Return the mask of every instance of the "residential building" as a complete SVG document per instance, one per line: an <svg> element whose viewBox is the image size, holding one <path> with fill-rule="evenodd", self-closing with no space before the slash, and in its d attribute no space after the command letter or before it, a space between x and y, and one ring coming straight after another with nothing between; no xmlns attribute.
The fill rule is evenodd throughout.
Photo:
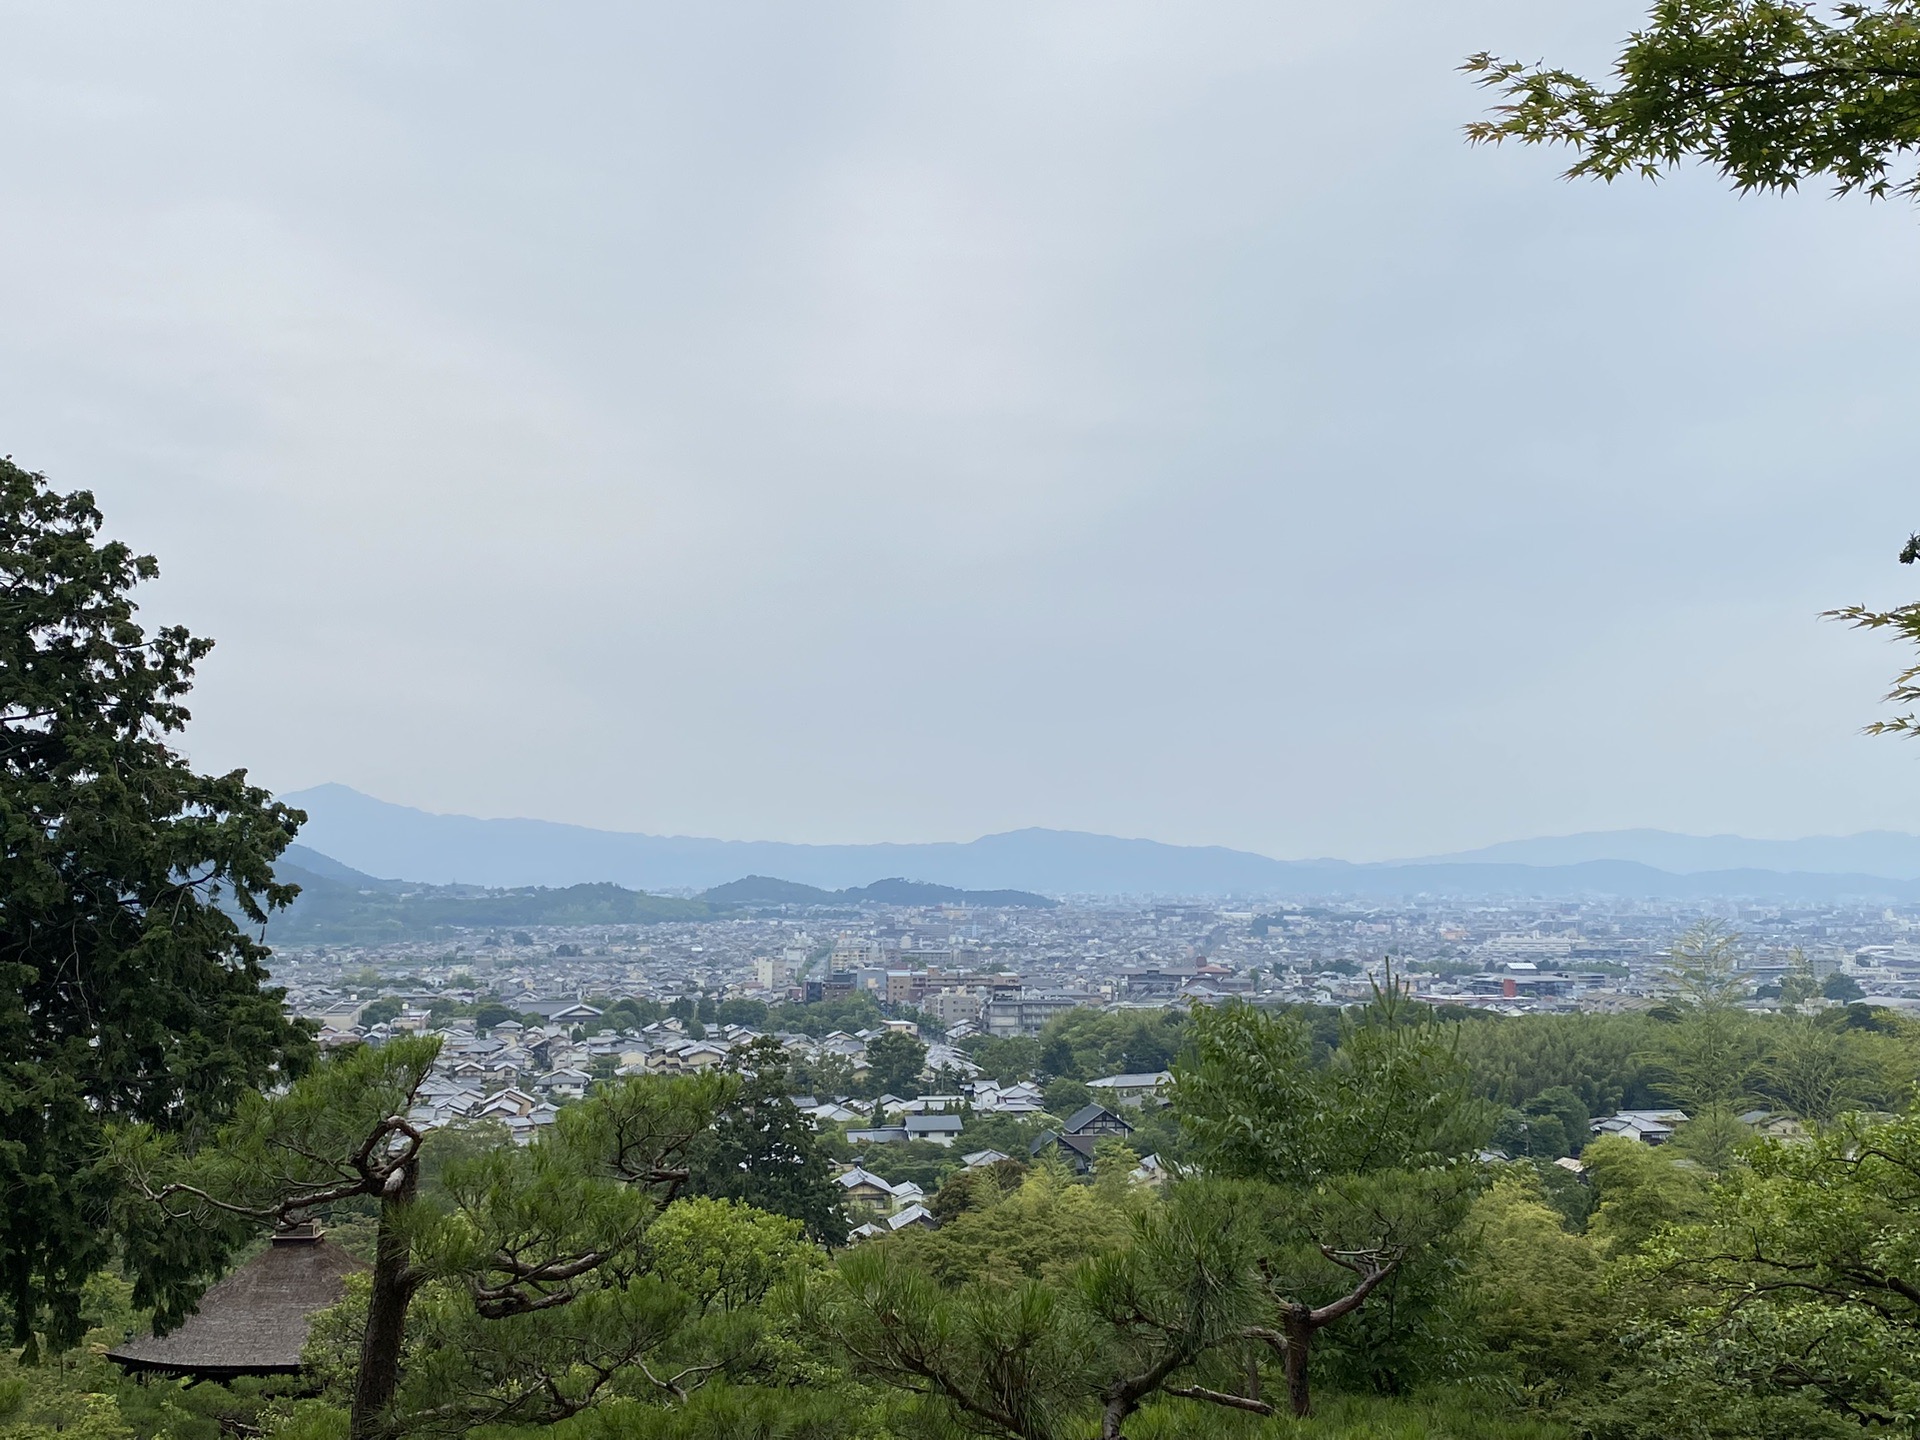
<svg viewBox="0 0 1920 1440"><path fill-rule="evenodd" d="M963 1117L957 1114L939 1113L909 1115L904 1123L908 1140L925 1141L949 1148L958 1137L964 1125Z"/></svg>
<svg viewBox="0 0 1920 1440"><path fill-rule="evenodd" d="M942 989L930 991L919 1001L919 1007L945 1030L964 1022L977 1020L986 1002L985 993L968 989Z"/></svg>
<svg viewBox="0 0 1920 1440"><path fill-rule="evenodd" d="M1109 1106L1125 1106L1137 1109L1150 1099L1158 1101L1164 1089L1171 1081L1170 1071L1139 1074L1123 1074L1104 1077L1087 1082L1096 1099Z"/></svg>
<svg viewBox="0 0 1920 1440"><path fill-rule="evenodd" d="M831 957L831 970L837 972L852 972L879 967L884 963L884 952L879 942L871 937L842 934L835 942Z"/></svg>
<svg viewBox="0 0 1920 1440"><path fill-rule="evenodd" d="M982 1018L988 1033L1000 1038L1037 1035L1052 1018L1067 1011L1094 1003L1093 997L1080 993L1063 993L1041 994L1023 992L1012 996L996 996L984 1007Z"/></svg>
<svg viewBox="0 0 1920 1440"><path fill-rule="evenodd" d="M1660 1144L1672 1138L1678 1125L1686 1123L1688 1117L1685 1112L1677 1109L1660 1110L1625 1110L1594 1120L1590 1128L1595 1136L1614 1135L1652 1145Z"/></svg>
<svg viewBox="0 0 1920 1440"><path fill-rule="evenodd" d="M1075 1111L1064 1123L1063 1129L1069 1136L1091 1136L1097 1138L1115 1137L1122 1138L1131 1135L1135 1127L1121 1116L1097 1103L1091 1103Z"/></svg>

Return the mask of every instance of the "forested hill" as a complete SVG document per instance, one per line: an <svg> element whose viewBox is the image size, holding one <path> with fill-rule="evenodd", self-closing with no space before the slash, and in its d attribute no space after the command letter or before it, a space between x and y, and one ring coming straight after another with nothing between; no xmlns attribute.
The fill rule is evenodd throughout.
<svg viewBox="0 0 1920 1440"><path fill-rule="evenodd" d="M652 895L603 882L552 888L493 889L459 885L419 885L367 876L305 847L292 846L276 867L279 876L302 887L291 909L273 918L267 936L275 943L369 943L418 937L442 927L482 927L649 924L662 921L707 919L719 912L703 900Z"/></svg>
<svg viewBox="0 0 1920 1440"><path fill-rule="evenodd" d="M604 882L557 887L492 888L468 885L430 885L369 876L306 846L291 845L275 869L281 877L302 887L291 910L273 918L268 937L278 943L371 943L424 936L441 927L471 928L588 925L628 925L709 919L737 911L782 906L854 906L862 903L1047 908L1057 902L1023 890L973 891L894 878L839 892L753 875L690 898L655 895Z"/></svg>

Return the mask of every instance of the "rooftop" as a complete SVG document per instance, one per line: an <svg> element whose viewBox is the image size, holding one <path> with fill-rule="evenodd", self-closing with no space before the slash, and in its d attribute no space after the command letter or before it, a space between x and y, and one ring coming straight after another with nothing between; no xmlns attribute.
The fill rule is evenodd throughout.
<svg viewBox="0 0 1920 1440"><path fill-rule="evenodd" d="M108 1357L131 1372L152 1371L210 1379L225 1379L243 1375L297 1374L313 1314L342 1300L347 1275L366 1268L363 1263L307 1229L283 1234L205 1293L196 1312L168 1335L133 1338L108 1351Z"/></svg>

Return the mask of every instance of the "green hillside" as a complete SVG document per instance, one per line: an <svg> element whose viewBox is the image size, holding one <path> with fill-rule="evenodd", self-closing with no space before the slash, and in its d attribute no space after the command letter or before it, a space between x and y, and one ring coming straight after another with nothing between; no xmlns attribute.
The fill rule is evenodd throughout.
<svg viewBox="0 0 1920 1440"><path fill-rule="evenodd" d="M372 881L377 888L346 883L282 860L277 873L300 886L302 892L288 911L272 919L267 938L276 943L367 943L425 937L440 929L545 926L628 925L707 919L718 913L706 901L657 896L601 882L553 889L534 887L498 890L467 886L403 886L394 882Z"/></svg>

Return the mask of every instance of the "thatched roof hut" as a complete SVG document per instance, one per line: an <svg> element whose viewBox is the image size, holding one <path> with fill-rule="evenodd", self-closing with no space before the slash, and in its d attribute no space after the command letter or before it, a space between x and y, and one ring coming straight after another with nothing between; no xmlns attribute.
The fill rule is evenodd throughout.
<svg viewBox="0 0 1920 1440"><path fill-rule="evenodd" d="M363 1262L330 1244L309 1226L277 1234L266 1248L206 1292L195 1314L167 1336L130 1339L107 1353L130 1373L154 1372L225 1381L237 1376L297 1374L313 1314L342 1300L347 1275L366 1268Z"/></svg>

